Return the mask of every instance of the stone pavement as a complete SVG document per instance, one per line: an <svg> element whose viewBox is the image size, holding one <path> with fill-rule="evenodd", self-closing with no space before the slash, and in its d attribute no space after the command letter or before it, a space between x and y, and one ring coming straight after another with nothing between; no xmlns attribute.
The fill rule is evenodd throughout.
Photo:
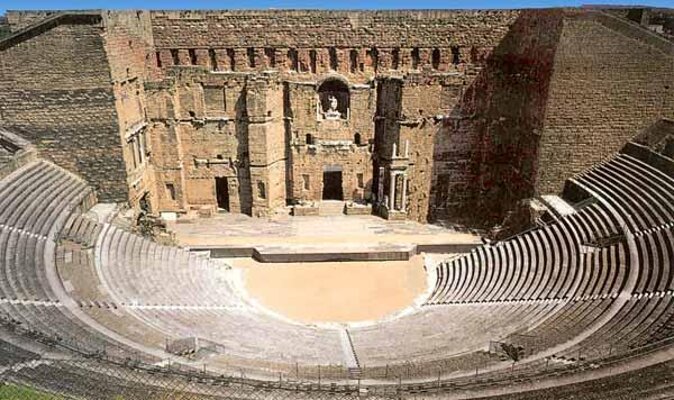
<svg viewBox="0 0 674 400"><path fill-rule="evenodd" d="M375 216L310 216L300 217L278 216L270 219L254 218L245 215L223 213L210 218L183 220L168 223L168 228L176 233L177 244L184 246L252 247L262 251L274 251L289 250L301 252L324 251L340 251L344 252L367 251L404 251L420 244L430 245L445 244L473 245L480 243L480 236L461 232L434 225L422 224L412 221L388 221Z"/></svg>

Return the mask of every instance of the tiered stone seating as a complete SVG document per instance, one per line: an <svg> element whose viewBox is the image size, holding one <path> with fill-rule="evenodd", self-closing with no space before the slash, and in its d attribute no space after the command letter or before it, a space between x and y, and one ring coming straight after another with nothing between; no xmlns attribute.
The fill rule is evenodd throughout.
<svg viewBox="0 0 674 400"><path fill-rule="evenodd" d="M228 276L232 271L217 264L210 262L208 258L175 247L163 246L111 225L107 225L101 242L100 253L102 279L109 284L118 298L122 299L124 304L160 305L241 306L241 298L234 295Z"/></svg>
<svg viewBox="0 0 674 400"><path fill-rule="evenodd" d="M390 377L395 376L397 364L403 364L400 368L406 377L409 363L413 364L416 370L416 377L431 376L437 373L437 366L441 364L443 373L462 370L469 365L468 370L484 367L488 362L500 360L485 359L484 352L488 350L490 341L500 338L511 332L536 323L560 305L558 301L524 301L493 304L453 304L434 307L425 307L420 311L407 316L381 322L370 326L350 329L354 347L364 370L364 378L374 378L381 374L384 366L390 371Z"/></svg>
<svg viewBox="0 0 674 400"><path fill-rule="evenodd" d="M0 367L7 366L11 366L15 364L21 363L32 360L38 359L39 355L23 348L12 344L6 341L0 340Z"/></svg>
<svg viewBox="0 0 674 400"><path fill-rule="evenodd" d="M13 172L0 182L0 301L0 313L27 330L34 330L80 347L84 351L96 351L107 347L111 348L117 346L114 342L76 318L60 301L47 278L47 268L54 268L55 237L75 208L93 194L84 181L59 167L43 161L34 161Z"/></svg>
<svg viewBox="0 0 674 400"><path fill-rule="evenodd" d="M135 375L128 371L116 369L112 365L107 365L98 373L99 366L95 363L73 362L43 362L27 366L7 374L7 379L21 383L26 383L32 386L49 392L66 393L77 398L96 399L116 399L122 393L132 399L158 399L171 397L171 390L153 386L149 384L149 378L145 376L144 382L132 380Z"/></svg>
<svg viewBox="0 0 674 400"><path fill-rule="evenodd" d="M570 181L591 189L600 195L608 202L613 205L623 218L632 232L638 232L669 223L674 222L674 182L671 177L641 161L626 154L619 154L606 161L580 174Z"/></svg>
<svg viewBox="0 0 674 400"><path fill-rule="evenodd" d="M436 267L436 285L425 306L392 319L365 326L349 327L349 347L341 340L343 327L302 325L277 317L241 296L235 271L202 255L175 247L163 246L110 224L102 224L72 211L90 192L82 181L52 164L34 161L0 181L0 312L28 331L34 330L85 352L117 346L122 354L128 349L82 316L86 316L140 346L161 352L164 340L196 337L221 346L211 357L261 374L304 370L316 365L333 366L338 377L348 355L357 359L364 379L426 379L437 374L456 374L458 383L472 370L494 370L480 379L503 379L503 359L487 351L491 342L504 342L524 347L521 376L535 376L546 362L536 354L555 348L554 360L561 366L628 352L672 337L674 314L674 218L674 179L634 157L622 153L570 180L595 198L555 222L493 245L483 246ZM122 379L99 376L86 368L39 364L15 371L13 379L39 382L48 390L55 375L62 374L62 385L56 389L82 396L92 395L76 385L84 377L143 392ZM52 288L47 272L61 262L61 273L74 266L83 270L77 285L90 288L65 290L80 303L81 310L61 303L63 293ZM36 359L30 353L0 341L0 356L9 360Z"/></svg>
<svg viewBox="0 0 674 400"><path fill-rule="evenodd" d="M110 297L121 307L144 320L147 324L171 337L201 337L223 345L229 354L256 359L276 361L300 361L313 364L342 364L344 357L337 330L316 328L284 322L259 312L245 303L232 286L230 276L233 271L194 253L174 247L163 246L111 225L105 225L98 250L100 262L98 267L99 277L109 291Z"/></svg>
<svg viewBox="0 0 674 400"><path fill-rule="evenodd" d="M0 189L0 297L13 300L58 300L48 284L45 272L45 262L52 258L53 237L76 204L91 193L82 180L54 165L40 161L29 164L11 174L3 180Z"/></svg>
<svg viewBox="0 0 674 400"><path fill-rule="evenodd" d="M665 379L663 384L663 378L674 376L674 361L669 361L634 371L616 374L605 378L590 380L583 382L556 386L552 388L513 393L507 395L483 396L479 397L494 400L546 400L569 399L596 400L623 399L664 399L669 397L674 389L674 383L669 379Z"/></svg>
<svg viewBox="0 0 674 400"><path fill-rule="evenodd" d="M613 268L624 255L624 249L618 248L611 252L600 250L603 258L587 255L580 247L592 243L601 238L615 236L619 232L614 222L600 205L593 204L575 214L562 218L559 223L530 231L509 240L492 245L478 247L466 255L441 264L436 269L437 279L435 288L427 304L482 302L537 299L561 299L576 295L608 294L618 291L624 282L625 271ZM596 276L597 281L579 292L577 286L581 282L585 284L584 274Z"/></svg>
<svg viewBox="0 0 674 400"><path fill-rule="evenodd" d="M672 264L674 257L674 178L638 159L626 154L619 154L573 178L569 181L594 197L594 201L585 201L583 208L574 214L563 217L556 223L527 232L507 241L475 249L469 254L455 258L438 266L436 285L427 303L445 308L455 304L483 304L487 307L516 299L557 298L560 306L524 330L513 330L502 341L523 347L525 357L563 344L584 332L603 315L611 315L607 322L591 331L585 338L554 355L556 359L572 361L597 359L671 338L673 333ZM526 366L533 373L541 368L541 360L534 357ZM612 307L618 296L628 299Z"/></svg>
<svg viewBox="0 0 674 400"><path fill-rule="evenodd" d="M92 219L81 214L73 213L66 223L62 232L62 238L73 241L78 244L82 245L84 247L92 247L95 243L98 236L103 228L103 225Z"/></svg>

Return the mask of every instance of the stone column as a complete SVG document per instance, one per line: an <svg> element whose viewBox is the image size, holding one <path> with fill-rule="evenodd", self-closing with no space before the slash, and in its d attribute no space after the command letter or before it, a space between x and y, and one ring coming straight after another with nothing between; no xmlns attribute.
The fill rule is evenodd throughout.
<svg viewBox="0 0 674 400"><path fill-rule="evenodd" d="M407 195L406 192L408 180L407 179L407 173L404 173L403 176L402 192L401 211L405 212L406 210L406 199Z"/></svg>
<svg viewBox="0 0 674 400"><path fill-rule="evenodd" d="M395 200L395 186L396 182L395 181L396 175L392 170L390 173L390 183L389 204L389 209L390 211L394 210Z"/></svg>
<svg viewBox="0 0 674 400"><path fill-rule="evenodd" d="M382 204L384 201L384 184L383 179L384 181L384 167L379 167L378 176L378 184L377 199L377 203Z"/></svg>

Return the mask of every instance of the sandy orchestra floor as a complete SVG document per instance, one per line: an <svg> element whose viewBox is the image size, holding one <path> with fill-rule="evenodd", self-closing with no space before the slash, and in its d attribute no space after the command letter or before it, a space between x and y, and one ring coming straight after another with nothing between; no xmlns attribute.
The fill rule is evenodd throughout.
<svg viewBox="0 0 674 400"><path fill-rule="evenodd" d="M426 274L424 269L422 256L416 256L407 261L381 262L344 262L260 264L251 259L231 259L233 267L243 269L246 288L250 296L256 299L264 307L294 320L307 323L336 322L340 323L377 320L407 307L413 303L414 299L426 290Z"/></svg>

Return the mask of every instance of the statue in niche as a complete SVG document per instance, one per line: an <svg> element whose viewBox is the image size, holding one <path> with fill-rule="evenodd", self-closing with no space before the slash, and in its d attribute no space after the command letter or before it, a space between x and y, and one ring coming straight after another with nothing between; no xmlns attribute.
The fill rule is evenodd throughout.
<svg viewBox="0 0 674 400"><path fill-rule="evenodd" d="M338 110L338 101L336 97L332 95L328 98L328 101L329 109L324 113L325 119L338 119L341 117L341 113Z"/></svg>

